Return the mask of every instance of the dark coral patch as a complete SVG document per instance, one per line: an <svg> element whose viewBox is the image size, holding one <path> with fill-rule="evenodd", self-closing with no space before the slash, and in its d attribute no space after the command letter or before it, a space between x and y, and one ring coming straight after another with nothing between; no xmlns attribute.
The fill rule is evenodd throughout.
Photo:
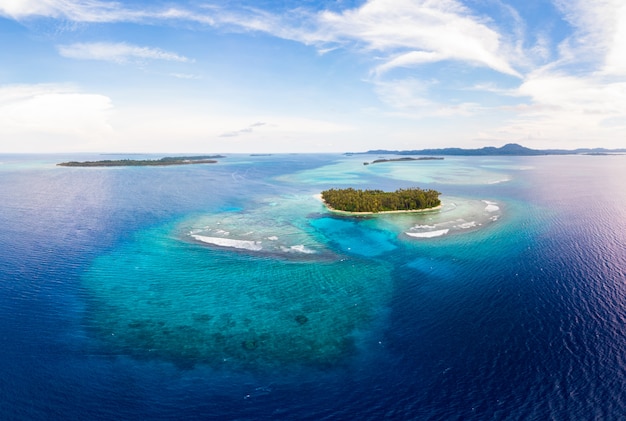
<svg viewBox="0 0 626 421"><path fill-rule="evenodd" d="M253 350L255 350L258 346L258 342L255 340L246 340L242 342L242 344L243 348L250 351Z"/></svg>

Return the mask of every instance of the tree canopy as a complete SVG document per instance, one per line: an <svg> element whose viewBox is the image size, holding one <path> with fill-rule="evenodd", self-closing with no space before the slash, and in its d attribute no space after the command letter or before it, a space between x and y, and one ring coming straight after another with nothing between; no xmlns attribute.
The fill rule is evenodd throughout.
<svg viewBox="0 0 626 421"><path fill-rule="evenodd" d="M350 188L344 189L332 189L326 190L321 193L323 201L332 209L350 212L367 212L406 211L427 209L439 206L441 203L439 198L440 192L431 189L425 190L417 188L399 189L394 192L385 192L381 190L363 190Z"/></svg>
<svg viewBox="0 0 626 421"><path fill-rule="evenodd" d="M156 160L134 160L130 159L112 160L90 161L85 161L81 162L75 161L64 162L57 164L58 166L77 167L106 167L129 166L166 166L175 165L200 164L217 163L216 158L225 158L221 155L204 155L202 156L192 156L170 157L166 157Z"/></svg>

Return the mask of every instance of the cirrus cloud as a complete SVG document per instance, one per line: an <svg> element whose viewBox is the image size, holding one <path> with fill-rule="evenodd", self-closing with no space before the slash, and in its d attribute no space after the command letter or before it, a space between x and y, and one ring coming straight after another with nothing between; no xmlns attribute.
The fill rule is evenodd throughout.
<svg viewBox="0 0 626 421"><path fill-rule="evenodd" d="M62 45L57 47L60 54L67 58L86 60L97 60L108 61L122 64L132 61L155 60L160 60L180 62L192 62L189 58L170 52L155 48L138 46L125 43L115 43L98 42L94 43L76 43L68 45Z"/></svg>
<svg viewBox="0 0 626 421"><path fill-rule="evenodd" d="M498 72L517 77L522 77L508 62L498 33L490 28L460 3L454 0L431 1L427 0L414 1L408 0L370 0L359 8L345 11L341 13L323 12L318 15L318 28L312 41L326 43L356 42L362 45L364 49L386 53L384 63L376 68L376 72L380 73L396 67L411 67L426 63L448 60L457 60L488 67Z"/></svg>
<svg viewBox="0 0 626 421"><path fill-rule="evenodd" d="M183 20L196 21L209 24L213 21L207 16L199 16L188 9L172 7L166 8L128 8L123 3L114 1L87 0L5 0L0 5L0 15L20 21L41 17L66 20L74 22L95 23L133 22L138 23L154 20Z"/></svg>

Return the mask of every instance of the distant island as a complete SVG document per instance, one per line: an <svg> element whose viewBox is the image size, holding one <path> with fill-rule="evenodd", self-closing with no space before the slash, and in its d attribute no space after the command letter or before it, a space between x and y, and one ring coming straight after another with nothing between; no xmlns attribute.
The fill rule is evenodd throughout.
<svg viewBox="0 0 626 421"><path fill-rule="evenodd" d="M549 149L541 150L528 148L518 144L512 143L498 148L490 146L477 149L448 148L434 149L408 150L371 150L359 154L385 154L408 155L436 155L459 156L528 156L551 155L607 155L619 153L626 153L626 149L585 148L575 149L576 150ZM356 154L354 153L347 153L350 155Z"/></svg>
<svg viewBox="0 0 626 421"><path fill-rule="evenodd" d="M381 190L364 190L348 188L346 189L331 189L322 191L320 195L323 202L330 210L351 213L360 213L410 212L433 209L441 205L439 197L440 192L431 189L425 190L418 188L399 189L394 192L385 192Z"/></svg>
<svg viewBox="0 0 626 421"><path fill-rule="evenodd" d="M364 162L363 165L367 165L379 163L392 162L416 161L433 160L442 160L445 158L439 157L421 157L417 158L409 157L401 157L403 158L383 159L379 159L375 160L370 163L368 162Z"/></svg>
<svg viewBox="0 0 626 421"><path fill-rule="evenodd" d="M216 159L225 157L221 155L206 155L202 156L194 156L166 157L155 160L135 160L131 159L113 160L87 161L77 162L79 161L72 161L59 163L58 166L73 167L107 167L130 166L165 166L178 165L201 164L208 164L217 163Z"/></svg>

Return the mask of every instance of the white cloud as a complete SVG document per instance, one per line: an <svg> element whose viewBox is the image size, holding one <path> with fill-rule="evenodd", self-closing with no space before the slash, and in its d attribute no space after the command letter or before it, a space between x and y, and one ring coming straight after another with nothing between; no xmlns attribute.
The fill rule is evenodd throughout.
<svg viewBox="0 0 626 421"><path fill-rule="evenodd" d="M520 77L519 73L506 61L506 51L501 44L499 34L490 28L461 4L454 0L370 0L360 7L339 13L324 11L317 16L317 32L302 37L313 43L330 43L355 42L360 44L363 49L381 52L388 55L384 64L377 68L378 72L387 71L395 67L404 67L413 66L428 62L447 60L457 60L487 67L504 74Z"/></svg>
<svg viewBox="0 0 626 421"><path fill-rule="evenodd" d="M122 2L94 0L3 0L0 4L0 15L20 21L33 18L42 17L61 19L77 22L94 23L121 22L142 22L152 20L182 20L195 21L211 25L212 21L209 16L200 16L189 10L177 8L132 9L125 6Z"/></svg>
<svg viewBox="0 0 626 421"><path fill-rule="evenodd" d="M626 75L626 4L621 0L577 0L571 1L557 0L556 4L562 12L564 17L574 27L574 33L560 45L561 58L552 67L571 64L576 65L586 64L593 70L600 71L607 74Z"/></svg>
<svg viewBox="0 0 626 421"><path fill-rule="evenodd" d="M383 73L391 69L399 67L413 67L420 64L431 63L443 60L447 58L443 54L435 52L416 51L412 51L407 53L403 53L396 57L390 59L385 63L376 67L376 72L379 74Z"/></svg>
<svg viewBox="0 0 626 421"><path fill-rule="evenodd" d="M48 16L55 17L54 6L49 3L36 0L5 0L0 5L0 15L16 19L32 16Z"/></svg>
<svg viewBox="0 0 626 421"><path fill-rule="evenodd" d="M220 133L220 137L235 137L241 135L241 134L252 133L253 130L258 127L264 126L267 124L263 122L256 122L256 123L249 125L245 128L233 131L225 132L221 134Z"/></svg>
<svg viewBox="0 0 626 421"><path fill-rule="evenodd" d="M106 96L81 92L72 87L53 85L12 85L10 86L0 86L0 139L4 139L11 144L3 145L3 149L29 152L55 150L55 145L50 143L51 139L61 138L64 142L72 144L72 148L81 149L91 142L112 137L113 131L108 119L113 108L110 99Z"/></svg>
<svg viewBox="0 0 626 421"><path fill-rule="evenodd" d="M581 114L604 116L610 116L626 114L626 83L614 83L603 81L596 77L579 77L555 74L543 74L532 75L521 85L518 91L520 95L531 97L534 103L547 107L569 111Z"/></svg>
<svg viewBox="0 0 626 421"><path fill-rule="evenodd" d="M96 152L111 151L134 152L207 152L211 151L228 152L273 152L288 151L313 152L325 149L319 145L339 138L345 140L347 134L355 133L355 128L349 125L320 119L277 115L255 116L262 119L253 124L254 118L249 115L237 115L220 111L220 104L196 103L170 105L164 102L160 102L114 106L110 98L101 94L83 92L72 86L39 84L0 86L0 152L70 152L89 151ZM244 127L238 133L247 135L226 138L220 137L234 127ZM333 146L337 150L342 150L346 145L340 141Z"/></svg>
<svg viewBox="0 0 626 421"><path fill-rule="evenodd" d="M106 2L94 0L5 0L0 5L0 14L14 19L19 20L35 17L46 17L67 19L80 22L107 22L125 20L135 20L142 14L137 12L133 13L123 8L121 4L116 2Z"/></svg>
<svg viewBox="0 0 626 421"><path fill-rule="evenodd" d="M482 133L481 138L504 138L508 141L533 142L540 146L548 147L558 142L585 147L597 144L612 147L623 147L626 136L626 32L626 4L620 0L585 1L579 0L572 1L558 0L556 4L573 28L573 33L560 44L558 58L545 66L528 74L522 84L509 93L528 102L508 109L516 115L496 129Z"/></svg>
<svg viewBox="0 0 626 421"><path fill-rule="evenodd" d="M604 71L609 74L626 75L626 4L621 3L615 12L614 16L617 22L613 32L611 35L605 65Z"/></svg>
<svg viewBox="0 0 626 421"><path fill-rule="evenodd" d="M122 43L109 43L102 42L98 43L78 43L58 46L59 53L63 56L69 58L87 60L96 60L109 61L117 63L125 63L131 61L156 60L160 60L182 62L190 62L191 60L183 56L156 48L144 47Z"/></svg>
<svg viewBox="0 0 626 421"><path fill-rule="evenodd" d="M626 82L613 82L597 75L589 75L581 77L555 73L538 72L529 76L516 92L516 95L530 97L530 103L510 108L517 116L492 131L483 132L480 136L484 138L495 138L527 143L534 142L541 147L552 147L559 142L564 142L564 147L588 147L598 143L607 147L623 147L623 140L626 135Z"/></svg>
<svg viewBox="0 0 626 421"><path fill-rule="evenodd" d="M434 117L472 116L485 109L478 104L470 102L442 103L429 99L429 91L436 82L427 82L412 78L392 80L385 81L379 80L374 82L376 92L381 100L396 111L386 114L413 119L424 119Z"/></svg>
<svg viewBox="0 0 626 421"><path fill-rule="evenodd" d="M476 132L476 138L496 143L515 141L540 147L557 147L560 141L563 147L587 147L599 144L611 147L623 147L626 136L626 20L626 4L618 0L559 2L560 8L575 31L559 45L560 56L544 66L528 73L518 87L503 89L491 84L476 84L470 89L486 91L496 95L517 97L520 101L517 106L491 108L472 103L452 103L440 104L430 98L433 85L412 79L379 81L375 82L376 90L382 100L405 116L437 116L441 117L472 115L479 119L488 114L508 115L508 121L491 122L491 128ZM443 49L431 49L399 54L378 67L383 73L389 68L432 62L440 59ZM551 56L551 41L543 34L537 34L537 43L526 52L518 50L519 54L537 57L545 63ZM511 62L523 62L511 58Z"/></svg>
<svg viewBox="0 0 626 421"><path fill-rule="evenodd" d="M211 9L216 25L225 24L250 30L266 32L281 38L289 39L316 46L320 52L327 52L341 47L355 49L367 53L376 52L382 55L384 63L375 69L379 74L397 67L413 67L424 63L448 60L457 60L489 68L504 74L521 77L520 73L511 66L506 56L515 48L503 45L500 34L474 15L457 0L369 0L359 7L338 13L329 11L314 13L301 9L279 16L255 9L248 9L245 13L225 12L218 9Z"/></svg>
<svg viewBox="0 0 626 421"><path fill-rule="evenodd" d="M259 123L249 124L255 119L249 115L225 114L216 106L205 105L199 108L198 104L172 108L145 104L144 105L120 108L112 122L119 134L118 138L127 141L125 146L121 140L116 146L108 146L108 150L130 151L195 152L314 152L328 149L320 148L320 143L338 139L345 139L346 135L357 131L352 126L314 118L302 118L276 114L255 116L260 118ZM222 136L232 131L232 127L244 127L238 131L246 136ZM335 150L341 151L347 146L340 142L335 145Z"/></svg>
<svg viewBox="0 0 626 421"><path fill-rule="evenodd" d="M170 73L169 75L175 78L180 79L194 80L198 80L202 79L202 76L197 74L177 73Z"/></svg>
<svg viewBox="0 0 626 421"><path fill-rule="evenodd" d="M431 101L427 99L428 84L422 81L415 79L401 79L403 80L381 81L375 82L375 90L381 100L393 108L405 110L424 111L428 109L433 105Z"/></svg>

